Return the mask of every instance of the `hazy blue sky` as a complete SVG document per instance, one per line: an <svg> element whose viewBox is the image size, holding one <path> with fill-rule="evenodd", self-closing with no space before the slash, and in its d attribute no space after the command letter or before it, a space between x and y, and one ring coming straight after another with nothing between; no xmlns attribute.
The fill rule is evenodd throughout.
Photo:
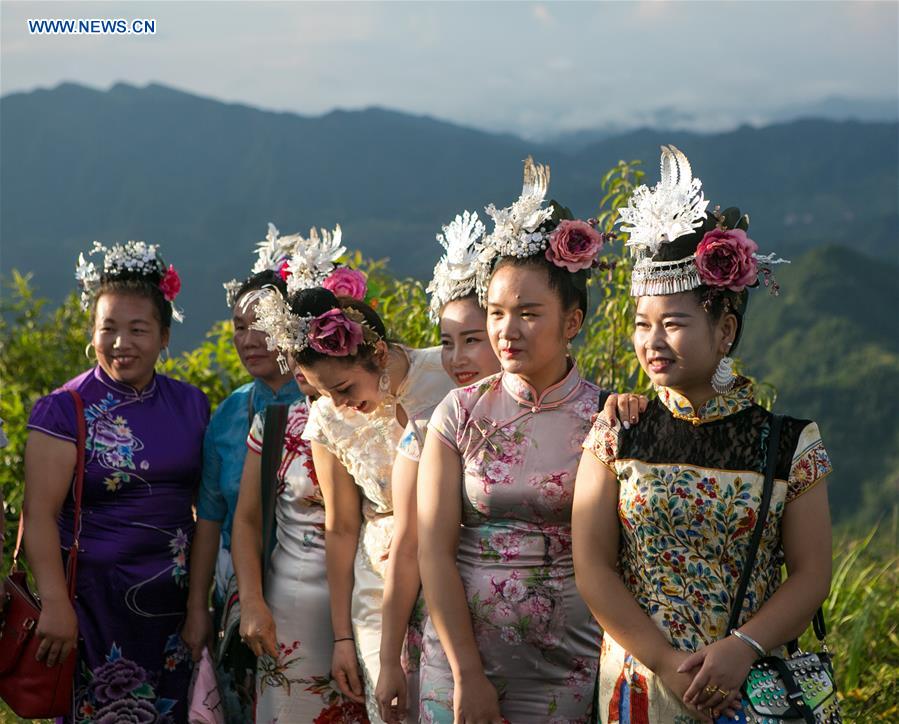
<svg viewBox="0 0 899 724"><path fill-rule="evenodd" d="M104 88L119 80L139 84L155 81L207 96L306 114L376 105L435 116L484 128L531 134L608 124L667 119L710 129L764 119L772 109L813 102L835 94L855 98L885 98L897 96L899 2L649 2L441 3L419 2L20 2L2 1L0 88L3 94L73 81ZM25 19L34 18L156 18L156 36L29 36Z"/></svg>

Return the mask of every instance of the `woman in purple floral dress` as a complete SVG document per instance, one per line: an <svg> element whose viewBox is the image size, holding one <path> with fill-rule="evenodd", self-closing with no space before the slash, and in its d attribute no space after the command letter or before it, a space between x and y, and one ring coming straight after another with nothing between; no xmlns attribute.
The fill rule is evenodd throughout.
<svg viewBox="0 0 899 724"><path fill-rule="evenodd" d="M156 374L153 367L168 341L174 298L181 284L171 266L166 270L153 245L132 242L94 250L105 255L99 269L82 259L78 271L84 305L93 311L92 347L99 363L34 404L28 426L30 430L26 451L25 547L44 607L36 630L41 640L38 656L52 666L77 646L78 653L72 715L64 721L116 724L123 722L185 722L192 661L178 633L186 610L189 547L194 525L191 506L200 478L203 434L210 413L206 396L193 386ZM71 545L74 503L71 487L75 464L77 427L74 403L66 390L76 390L83 400L87 433L83 509L77 577L77 598L73 610L66 593L63 553Z"/></svg>
<svg viewBox="0 0 899 724"><path fill-rule="evenodd" d="M572 220L559 206L542 207L549 171L527 160L523 196L508 210L487 209L497 223L480 256L479 289L486 294L488 335L502 365L502 373L450 393L437 408L430 421L418 479L419 544L422 582L430 616L425 631L421 670L421 719L425 722L587 722L590 717L599 648L599 630L576 590L571 555L570 514L580 448L600 400L600 389L581 378L566 346L578 334L586 309L586 276L602 243L602 236L585 223Z"/></svg>

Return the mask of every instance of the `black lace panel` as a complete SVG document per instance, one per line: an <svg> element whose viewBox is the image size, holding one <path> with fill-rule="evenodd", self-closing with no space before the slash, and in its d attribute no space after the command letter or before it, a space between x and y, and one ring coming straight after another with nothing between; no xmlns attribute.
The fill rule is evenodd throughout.
<svg viewBox="0 0 899 724"><path fill-rule="evenodd" d="M689 421L676 418L657 398L651 402L637 424L629 430L621 430L619 441L618 460L631 459L660 464L678 464L726 470L743 470L764 473L766 465L768 429L772 414L760 406L755 405L721 419L695 426ZM775 477L782 480L788 480L793 457L802 431L810 421L784 417Z"/></svg>

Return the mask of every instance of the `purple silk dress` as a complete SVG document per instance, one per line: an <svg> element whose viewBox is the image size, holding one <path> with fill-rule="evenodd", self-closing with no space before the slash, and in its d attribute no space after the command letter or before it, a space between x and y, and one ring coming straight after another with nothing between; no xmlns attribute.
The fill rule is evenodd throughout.
<svg viewBox="0 0 899 724"><path fill-rule="evenodd" d="M80 629L73 715L63 721L112 723L187 722L187 694L192 668L191 658L179 635L186 607L189 550L194 527L192 504L200 480L203 436L209 417L209 404L204 393L191 385L158 375L142 393L112 379L98 366L67 382L62 388L36 401L27 427L75 443L77 430L74 403L64 389L76 389L84 401L87 435L82 525L78 563L76 612ZM67 551L72 539L74 497L70 492L59 517L61 546Z"/></svg>

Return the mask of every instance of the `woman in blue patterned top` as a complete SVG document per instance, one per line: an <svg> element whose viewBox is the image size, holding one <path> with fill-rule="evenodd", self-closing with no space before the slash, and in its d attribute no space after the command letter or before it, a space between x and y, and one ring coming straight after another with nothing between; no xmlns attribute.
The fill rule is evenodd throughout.
<svg viewBox="0 0 899 724"><path fill-rule="evenodd" d="M230 554L232 525L247 448L246 442L252 421L256 414L272 403L289 404L299 399L301 393L290 372L280 373L276 352L267 350L265 333L250 329L255 319L256 296L265 287L276 287L282 294L287 290L278 272L264 271L253 275L240 286L233 307L233 342L244 367L254 379L238 388L219 405L212 417L204 439L203 472L197 508L198 523L191 554L192 566L187 618L182 634L197 661L204 646L212 640L213 624L208 608L209 588L215 578L213 601L217 621L221 616L229 579L234 575ZM232 682L226 672L218 671L228 721L241 722L252 720L252 694L255 685L252 677L246 682Z"/></svg>

